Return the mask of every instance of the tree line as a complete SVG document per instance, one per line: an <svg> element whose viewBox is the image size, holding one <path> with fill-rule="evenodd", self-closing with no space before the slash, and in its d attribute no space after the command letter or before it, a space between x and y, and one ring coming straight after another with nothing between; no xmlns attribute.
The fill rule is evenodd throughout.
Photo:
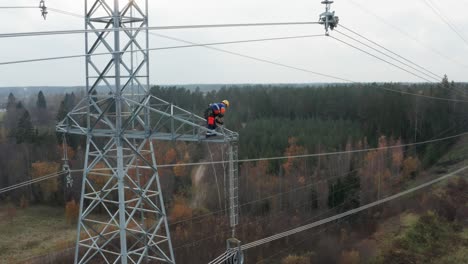
<svg viewBox="0 0 468 264"><path fill-rule="evenodd" d="M304 87L284 85L230 85L208 92L180 87L153 86L151 90L153 95L202 116L209 103L228 99L231 103L225 118L225 126L240 133L239 158L286 157L273 160L239 164L240 183L241 217L240 237L248 241L294 226L319 215L347 210L389 195L402 188L410 181L419 177L421 171L437 162L458 139L453 139L420 146L404 147L400 145L450 136L467 130L466 116L467 103L456 101L465 98L466 85L451 83L445 77L439 84L401 84L395 83L375 84L340 84ZM73 93L47 99L41 91L33 102L25 103L10 94L7 100L7 111L1 123L0 144L0 188L36 178L60 170L62 154L62 136L55 133L54 124L64 118L80 98ZM203 238L212 231L211 227L216 225L216 232L222 233L228 227L224 213L215 213L225 208L223 177L224 167L219 164L214 166L161 168L159 174L171 222L198 216L200 221L171 225L174 244L180 246ZM46 204L66 207L74 219L80 198L82 174L73 173L74 183L72 188L67 188L63 177L1 195L0 200L8 200L18 206L33 204ZM225 159L223 147L196 143L157 142L156 157L160 164L172 164ZM84 161L85 139L77 136L67 136L68 152L72 169L81 169ZM190 261L196 252L208 252L208 248L221 250L224 246L223 235L208 240L199 248L188 248L180 251L178 261L184 263ZM359 153L297 159L289 156L372 148L383 148ZM201 254L200 263L214 256ZM450 100L434 100L427 97L445 98ZM254 256L262 256L261 252L254 251ZM385 149L389 146L401 146Z"/></svg>

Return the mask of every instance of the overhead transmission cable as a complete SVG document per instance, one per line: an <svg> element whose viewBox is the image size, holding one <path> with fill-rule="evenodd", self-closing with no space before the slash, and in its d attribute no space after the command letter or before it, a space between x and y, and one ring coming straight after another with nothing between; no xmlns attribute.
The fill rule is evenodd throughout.
<svg viewBox="0 0 468 264"><path fill-rule="evenodd" d="M176 38L160 34L153 33L149 32L151 34L156 36L181 42L191 44L185 46L167 47L148 49L151 50L159 50L179 48L198 47L203 47L225 53L249 59L274 65L291 69L337 80L354 83L359 83L354 81L336 76L334 76L317 72L272 61L230 51L223 49L212 47L210 47L214 45L229 44L249 42L262 41L266 41L266 39L262 40L244 41L235 41L219 43L200 44ZM468 101L447 98L443 98L401 91L383 87L377 87L381 89L388 91L407 95L423 97L428 99L432 99L444 101L457 102L468 102ZM66 59L85 57L89 55L71 55L73 56L68 56L47 58L17 61L6 62L0 63L0 65L7 65L11 64L32 62L49 60ZM97 53L93 55L104 55L110 53ZM321 36L319 35L310 35L307 37L317 36ZM126 28L123 30L131 30L131 28ZM245 24L234 24L237 25L247 25ZM297 38L295 37L285 37L288 38ZM139 52L139 50L135 50L135 52ZM304 22L297 22L300 23L306 23Z"/></svg>
<svg viewBox="0 0 468 264"><path fill-rule="evenodd" d="M453 62L463 67L468 68L468 65L465 64L459 61L444 54L440 51L428 45L422 41L416 38L412 35L403 30L372 11L360 4L353 0L349 0L349 2L356 6L358 8L374 17L382 23L394 29L407 38L417 43L421 46L442 58L446 59L445 60Z"/></svg>
<svg viewBox="0 0 468 264"><path fill-rule="evenodd" d="M241 250L247 250L286 237L299 233L330 222L335 221L340 219L374 207L391 201L435 184L455 176L460 173L468 169L468 165L464 167L443 176L425 183L418 186L396 194L359 207L316 222L311 223L297 228L255 241L241 246Z"/></svg>
<svg viewBox="0 0 468 264"><path fill-rule="evenodd" d="M286 191L269 195L269 196L250 201L244 203L239 206L241 208L249 205L281 196L287 194L292 193L318 185L321 181L319 182L313 183L298 187L299 188L293 188ZM191 217L186 219L180 220L171 224L171 226L179 224L186 222L204 218L217 214L225 212L227 210L221 210L212 212L194 217ZM342 178L351 174L357 172L363 168L362 166L341 175L326 178L323 181L327 181ZM359 185L359 181L358 183L354 183L349 185L344 186L343 188L333 189L332 194L337 193L343 190L345 190L351 187L356 187L356 185ZM453 126L445 130L433 138L435 138L447 133L455 127ZM314 201L319 201L318 196ZM402 151L404 153L408 151L408 149ZM304 204L302 203L297 206L301 206ZM242 223L243 226L247 223ZM253 223L250 222L246 224ZM331 208L333 209L337 207Z"/></svg>
<svg viewBox="0 0 468 264"><path fill-rule="evenodd" d="M364 53L368 55L386 63L401 70L419 78L420 79L424 80L430 83L432 83L434 82L420 75L410 71L394 63L380 57L367 51L356 46L343 40L336 37L330 35L329 37L338 41L348 46Z"/></svg>
<svg viewBox="0 0 468 264"><path fill-rule="evenodd" d="M428 77L435 79L433 80L441 81L444 77L437 74L418 64L408 59L393 51L363 35L341 24L340 27L354 34L367 41L397 57L411 64L420 69L419 70L388 55L360 41L355 38L341 32L335 29L336 32L345 36L376 51L401 63L406 66L411 68L423 74ZM461 96L466 97L466 93L465 92L455 88L456 87L451 87L453 91L458 92Z"/></svg>
<svg viewBox="0 0 468 264"><path fill-rule="evenodd" d="M320 182L342 178L358 171L364 167L359 167L341 175L336 176L327 178L318 182L309 184L288 190L283 192L272 194L268 196L257 199L243 203L239 205L240 208L249 205L263 201L267 200L283 195L296 192L300 190L307 189L314 186L318 185ZM181 220L173 223L170 225L174 225L189 221L196 219L204 218L216 214L221 213L227 211L226 210L221 210L204 214L199 216ZM433 138L438 137L448 132L454 128L453 126L450 128L445 130ZM374 150L372 151L388 150L388 147L385 147L378 150ZM399 144L399 148L403 148L403 146ZM404 153L409 150L403 150ZM349 154L348 152L343 154ZM434 143L433 141L429 143ZM440 141L435 141L438 142Z"/></svg>
<svg viewBox="0 0 468 264"><path fill-rule="evenodd" d="M0 6L0 9L37 9L40 7L36 6Z"/></svg>
<svg viewBox="0 0 468 264"><path fill-rule="evenodd" d="M444 15L441 11L432 1L428 0L422 0L425 4L427 6L435 13L437 17L438 17L460 38L464 43L464 44L468 46L468 42L467 40L456 27L451 21L448 17L444 16Z"/></svg>
<svg viewBox="0 0 468 264"><path fill-rule="evenodd" d="M175 251L184 248L188 248L193 247L201 242L214 238L218 237L218 236L223 234L228 235L230 234L229 229L224 229L227 231L222 231L210 236L205 236L204 238L181 245L174 248ZM319 219L341 207L345 205L346 201L325 210L302 221L302 223L307 223L315 219ZM270 220L272 216L277 217L286 212L282 211L266 217L261 220L255 220L247 222L239 223L243 227L252 224L258 224ZM210 263L225 263L221 261L226 259L227 253L231 253L233 251L229 250L221 255ZM319 201L319 198L316 198L315 201ZM290 209L300 209L296 207ZM368 193L371 191L367 191L363 193ZM339 191L338 191L330 193L333 194ZM326 199L329 197L323 197ZM213 261L217 260L217 262Z"/></svg>
<svg viewBox="0 0 468 264"><path fill-rule="evenodd" d="M39 36L64 35L76 34L93 33L113 32L120 31L143 30L157 31L162 30L196 29L217 28L251 27L281 26L304 25L309 25L320 24L317 22L280 22L276 23L249 23L227 24L219 24L191 25L169 26L154 26L131 28L113 28L74 30L43 31L30 32L26 32L4 33L0 34L0 38L34 37ZM61 13L66 14L77 16L79 15L68 12L60 10ZM52 9L48 9L56 11L60 9Z"/></svg>
<svg viewBox="0 0 468 264"><path fill-rule="evenodd" d="M208 46L233 44L246 43L261 42L281 40L298 39L310 38L319 37L323 37L323 34L316 34L314 35L310 35L290 36L270 38L255 39L241 40L220 42L216 42L199 44L172 46L153 48L150 48L147 50L152 51L164 50L177 49L188 48ZM83 58L90 56L100 56L114 54L110 52L103 52L101 53L95 53L88 55L83 54L66 56L48 57L34 59L20 60L0 62L0 65L7 65L27 63L36 62L49 61L66 59ZM135 53L143 51L147 51L145 50L135 49L131 52Z"/></svg>
<svg viewBox="0 0 468 264"><path fill-rule="evenodd" d="M345 154L349 154L366 152L379 150L383 150L408 147L421 145L444 141L446 140L458 138L463 136L468 135L468 131L457 135L450 136L442 138L435 139L413 143L396 145L391 146L383 147L360 149L344 151L328 152L311 154L295 155L284 156L278 157L258 158L250 159L243 159L235 160L235 162L241 163L263 161L303 158L316 157L331 156ZM60 176L62 174L67 172L62 171L52 174L48 175L35 179L0 189L0 194L9 191L35 183L39 181L47 180L47 179ZM158 165L159 168L164 168L182 166L193 166L206 165L227 163L229 161L213 161L209 162L188 163L172 164ZM73 170L70 172L79 172L84 170ZM94 171L99 171L99 169L95 169ZM108 170L105 168L101 170Z"/></svg>
<svg viewBox="0 0 468 264"><path fill-rule="evenodd" d="M457 138L468 135L468 132L464 132L459 134L436 139L412 143L396 145L384 147L371 148L359 149L343 151L329 152L309 154L298 155L282 156L263 158L259 158L243 159L235 160L239 163L252 162L263 161L280 160L292 158L301 158L318 157L338 155L345 154L349 154L366 152L380 150L400 148L422 145L438 142L444 141ZM180 166L193 166L206 165L227 163L229 161L215 161L211 162L188 163L182 164L172 164L158 165L159 168L173 167Z"/></svg>
<svg viewBox="0 0 468 264"><path fill-rule="evenodd" d="M0 189L0 194L2 194L13 190L31 185L37 183L54 178L58 177L69 172L63 171L59 171L61 172L57 172L47 175L43 176L27 181L16 184Z"/></svg>
<svg viewBox="0 0 468 264"><path fill-rule="evenodd" d="M237 53L239 52L234 52L224 49L213 47L201 45L202 47L213 50L245 58L257 61L274 65L286 68L321 76L343 81L357 84L358 82L343 78L326 74L320 73L306 69L288 65L281 63L269 60L259 58L248 55ZM422 97L427 99L431 99L450 102L468 102L468 101L455 99L445 98L419 94L392 89L379 86L376 88L380 89L395 93L414 96L418 97ZM196 44L196 43L165 35L156 33L150 33L151 34L160 37L186 43L192 44Z"/></svg>
<svg viewBox="0 0 468 264"><path fill-rule="evenodd" d="M340 24L340 28L342 28L354 34L371 43L397 57L411 64L420 69L418 71L422 73L421 70L425 72L424 74L427 76L433 76L430 78L435 78L439 81L443 79L443 76L439 75L416 63L404 57L393 51L374 41L351 29ZM338 30L335 29L335 31L348 37L354 40L356 38L351 38L350 36L346 35ZM358 40L355 40L358 42L362 44L367 46L366 44L362 43ZM409 65L407 66L410 67L415 70L417 70L416 69ZM380 53L385 54L385 53L379 51ZM403 64L403 63L398 60L396 61L398 61Z"/></svg>

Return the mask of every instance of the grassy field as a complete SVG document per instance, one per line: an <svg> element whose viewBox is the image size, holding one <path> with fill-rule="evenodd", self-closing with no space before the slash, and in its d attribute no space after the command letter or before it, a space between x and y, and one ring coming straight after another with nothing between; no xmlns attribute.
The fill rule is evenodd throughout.
<svg viewBox="0 0 468 264"><path fill-rule="evenodd" d="M64 213L64 209L42 206L39 206L26 209L18 209L8 212L7 207L0 207L0 263L18 263L30 258L45 255L49 253L62 250L73 246L75 241L76 233L76 225L68 226L65 221Z"/></svg>

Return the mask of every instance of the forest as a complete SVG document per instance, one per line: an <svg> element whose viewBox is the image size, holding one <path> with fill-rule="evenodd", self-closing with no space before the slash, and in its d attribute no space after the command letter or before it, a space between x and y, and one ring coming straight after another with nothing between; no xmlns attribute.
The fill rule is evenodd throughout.
<svg viewBox="0 0 468 264"><path fill-rule="evenodd" d="M236 233L243 242L253 241L381 199L450 170L466 159L466 150L459 147L465 138L459 135L468 131L467 100L468 85L450 82L446 76L439 84L378 83L311 85L227 85L213 91L173 86L155 86L150 90L153 95L202 116L208 104L226 99L232 102L225 117L225 127L240 133L239 158L243 160L269 158L275 159L239 163L240 187L240 222ZM468 258L466 250L468 243L466 199L468 184L461 176L445 186L440 186L419 196L415 195L316 229L245 252L247 263L311 264L316 263L428 263L435 259L450 263L461 263ZM48 96L46 89L25 101L11 93L4 99L6 111L0 115L0 189L62 170L64 141L72 169L82 169L85 157L85 139L77 136L64 136L55 132L55 124L64 118L81 98L83 93L70 93ZM225 169L221 164L211 165L164 167L159 172L169 219L177 263L207 263L225 250L225 242L230 233L225 200ZM13 239L17 229L11 226L26 224L34 226L34 218L53 217L60 227L61 236L46 250L39 250L42 237L38 233L35 243L9 243L6 236L0 244L0 258L12 263L21 263L26 259L32 259L34 263L67 263L71 260L79 206L82 174L73 172L73 183L70 187L63 176L0 194L0 231L9 229ZM202 143L155 142L157 162L162 165L225 160L225 146ZM387 244L370 246L362 242L380 229L379 223L398 217L403 211L408 226L394 239L386 237ZM296 158L292 156L342 151L350 150L350 153ZM450 250L436 251L443 242ZM432 237L420 237L430 228ZM454 256L451 260L447 255L451 249ZM53 212L47 217L41 210ZM424 257L429 251L432 255L430 259Z"/></svg>

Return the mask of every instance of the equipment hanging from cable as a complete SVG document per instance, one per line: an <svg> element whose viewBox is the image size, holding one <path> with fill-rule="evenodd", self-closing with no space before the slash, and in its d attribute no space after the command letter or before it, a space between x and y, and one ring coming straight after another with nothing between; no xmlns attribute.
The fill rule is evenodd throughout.
<svg viewBox="0 0 468 264"><path fill-rule="evenodd" d="M45 21L48 13L47 8L45 4L45 0L40 0L39 7L40 10L41 8L41 14L44 19Z"/></svg>
<svg viewBox="0 0 468 264"><path fill-rule="evenodd" d="M73 184L73 180L71 176L71 172L69 164L68 155L68 145L66 140L66 136L64 133L62 138L63 150L63 160L62 158L63 164L62 168L63 172L67 175L65 176L66 182L65 180L67 188L71 188Z"/></svg>
<svg viewBox="0 0 468 264"><path fill-rule="evenodd" d="M329 34L329 29L334 30L338 25L339 21L339 17L335 15L335 11L331 12L330 10L331 8L331 4L335 2L333 1L326 0L321 2L321 3L326 5L326 10L324 13L320 14L319 21L320 24L324 25L326 32L327 37Z"/></svg>
<svg viewBox="0 0 468 264"><path fill-rule="evenodd" d="M241 242L234 238L232 238L227 240L227 244L228 252L232 252L231 256L230 257L226 259L225 264L243 264L244 262L244 258L243 253L241 249Z"/></svg>

